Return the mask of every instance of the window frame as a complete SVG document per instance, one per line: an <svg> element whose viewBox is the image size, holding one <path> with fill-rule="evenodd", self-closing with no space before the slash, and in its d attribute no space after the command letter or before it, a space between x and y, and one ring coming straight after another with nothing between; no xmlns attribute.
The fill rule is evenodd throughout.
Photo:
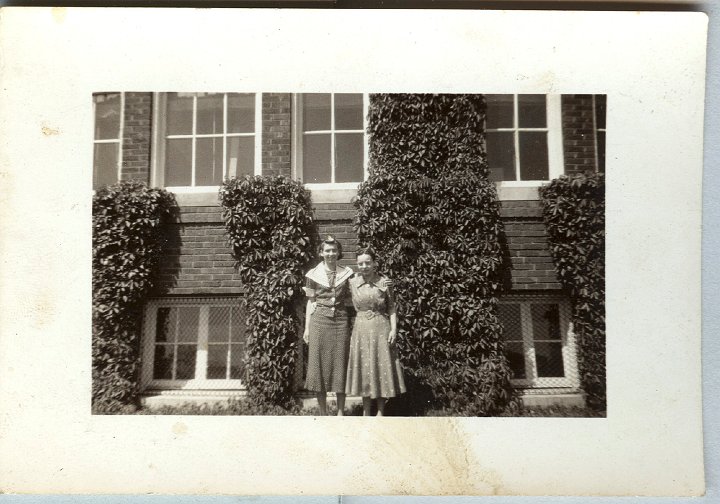
<svg viewBox="0 0 720 504"><path fill-rule="evenodd" d="M510 340L514 341L522 341L525 367L525 378L511 378L512 387L534 389L551 388L580 388L580 383L577 354L576 338L572 327L570 303L563 295L510 295L501 297L499 301L500 305L519 304L521 317L519 324L522 334L522 340ZM560 323L560 340L564 371L565 377L537 377L537 362L535 356L535 342L533 332L531 308L531 304L557 304L559 309ZM502 341L507 341L505 334Z"/></svg>
<svg viewBox="0 0 720 504"><path fill-rule="evenodd" d="M116 178L115 183L119 182L122 176L124 128L125 118L125 91L108 91L106 92L98 92L92 94L93 102L93 167L91 183L93 187L93 192L98 189L95 186L95 145L100 144L105 144L116 143L118 148ZM95 96L102 95L108 95L111 94L120 94L120 113L118 135L118 139L103 139L99 140L94 138L95 134L95 127L97 123L97 104L95 100Z"/></svg>
<svg viewBox="0 0 720 504"><path fill-rule="evenodd" d="M367 131L368 125L369 93L352 93L362 95L363 103L363 180L356 182L334 182L335 174L334 158L335 142L331 140L331 182L325 183L304 183L305 187L312 192L314 202L320 203L329 202L348 202L356 194L359 184L368 179L369 137ZM309 93L292 93L292 132L293 146L291 159L293 179L303 180L303 115L302 111L303 101L303 95ZM333 140L336 133L359 133L361 130L335 130L334 125L334 118L335 114L334 99L337 92L330 92L331 98L331 130L319 130L317 134L330 134Z"/></svg>
<svg viewBox="0 0 720 504"><path fill-rule="evenodd" d="M149 300L144 309L142 335L142 357L141 390L246 390L247 386L242 379L206 379L209 345L208 336L209 307L233 307L245 301L243 297L194 297L192 298L157 298ZM166 307L199 307L198 336L196 344L195 377L191 379L181 380L155 379L153 375L156 344L156 325L158 309Z"/></svg>
<svg viewBox="0 0 720 504"><path fill-rule="evenodd" d="M486 128L485 131L514 131L515 169L518 176L520 172L520 162L517 153L519 149L519 131L542 131L547 132L548 160L548 180L529 180L499 181L495 182L500 200L533 200L538 199L538 188L565 173L563 145L562 104L562 94L543 94L546 98L546 116L547 122L545 128L519 128L519 117L518 94L513 94L513 105L514 123L512 128Z"/></svg>
<svg viewBox="0 0 720 504"><path fill-rule="evenodd" d="M220 186L164 186L166 156L165 147L167 124L167 92L154 92L153 97L153 146L151 158L151 186L160 187L179 195L178 204L217 204L217 194ZM254 175L261 175L262 171L262 93L249 93L254 95L255 102L254 155ZM225 131L221 134L201 134L179 135L184 138L204 138L219 137L224 139L235 136L250 136L246 134L229 134ZM228 94L237 93L233 92L223 92L223 109L224 122L227 123L227 102ZM197 108L193 107L193 131L195 128ZM194 183L195 165L195 160L193 155L191 171ZM212 195L212 199L202 198L197 198L198 195ZM183 201L183 195L188 195L187 201ZM223 164L223 171L227 168Z"/></svg>

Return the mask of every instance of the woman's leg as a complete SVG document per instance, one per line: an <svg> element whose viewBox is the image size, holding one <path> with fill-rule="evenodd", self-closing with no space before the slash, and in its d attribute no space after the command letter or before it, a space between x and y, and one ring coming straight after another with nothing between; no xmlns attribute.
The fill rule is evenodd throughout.
<svg viewBox="0 0 720 504"><path fill-rule="evenodd" d="M321 416L326 416L327 414L327 406L326 393L327 392L323 391L321 392L317 392L316 395Z"/></svg>
<svg viewBox="0 0 720 504"><path fill-rule="evenodd" d="M369 416L371 415L372 405L372 399L369 397L362 396L363 406L363 416Z"/></svg>
<svg viewBox="0 0 720 504"><path fill-rule="evenodd" d="M377 400L378 409L377 416L384 416L385 405L386 403L386 398L379 397Z"/></svg>
<svg viewBox="0 0 720 504"><path fill-rule="evenodd" d="M341 392L337 392L336 395L337 399L337 403L338 409L337 416L344 416L344 409L346 397L346 394Z"/></svg>

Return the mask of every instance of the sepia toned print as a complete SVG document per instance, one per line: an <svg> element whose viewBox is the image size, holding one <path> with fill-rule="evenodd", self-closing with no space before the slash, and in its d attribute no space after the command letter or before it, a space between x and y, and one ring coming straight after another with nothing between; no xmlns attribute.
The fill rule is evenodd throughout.
<svg viewBox="0 0 720 504"><path fill-rule="evenodd" d="M97 413L238 414L444 416L605 416L604 239L605 95L499 94L460 95L336 93L97 92L93 94L95 124L93 182L93 412ZM384 323L380 343L398 357L400 388L370 410L354 384L345 398L345 380L360 363L348 364L352 328L361 316L345 291L351 277L362 278L354 257L359 248L368 246L377 257L378 278L391 278L393 298L397 297L397 327ZM329 260L321 240L341 244Z"/></svg>

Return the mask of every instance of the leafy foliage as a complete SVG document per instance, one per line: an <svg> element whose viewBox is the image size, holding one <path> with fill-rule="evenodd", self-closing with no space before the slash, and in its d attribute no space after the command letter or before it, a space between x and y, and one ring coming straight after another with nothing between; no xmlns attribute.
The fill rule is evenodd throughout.
<svg viewBox="0 0 720 504"><path fill-rule="evenodd" d="M163 243L163 224L170 215L174 202L172 195L163 190L149 189L143 182L129 181L98 189L93 199L93 224L92 285L93 296L92 317L92 398L93 412L110 413L124 411L133 406L138 392L139 330L143 303L152 285Z"/></svg>
<svg viewBox="0 0 720 504"><path fill-rule="evenodd" d="M407 400L411 415L426 407L448 407L462 415L492 415L502 410L511 397L509 366L503 353L497 296L501 283L502 252L499 237L502 229L495 185L489 181L484 146L485 99L482 95L371 94L369 115L370 153L368 180L361 185L355 203L357 214L355 223L361 245L371 245L377 252L380 266L397 285L399 351L412 389Z"/></svg>
<svg viewBox="0 0 720 504"><path fill-rule="evenodd" d="M299 321L295 306L302 295L303 271L313 256L315 234L309 193L299 182L283 177L246 177L227 180L220 190L220 197L227 234L241 279L246 289L248 312L248 393L251 400L261 403L280 405L288 404L292 397L292 383L295 367Z"/></svg>
<svg viewBox="0 0 720 504"><path fill-rule="evenodd" d="M605 311L605 190L604 173L559 177L541 190L544 220L547 226L551 252L560 281L570 294L573 307L573 327L578 338L579 364L582 383L591 407L604 410L606 406Z"/></svg>

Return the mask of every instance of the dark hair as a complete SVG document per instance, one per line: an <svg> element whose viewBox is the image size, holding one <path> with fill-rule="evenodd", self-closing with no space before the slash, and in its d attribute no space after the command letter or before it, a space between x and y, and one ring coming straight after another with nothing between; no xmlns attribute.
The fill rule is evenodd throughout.
<svg viewBox="0 0 720 504"><path fill-rule="evenodd" d="M318 254L322 254L324 249L325 245L330 245L336 247L338 251L338 260L343 259L343 254L342 247L341 243L331 236L327 236L324 240L321 241L318 250Z"/></svg>
<svg viewBox="0 0 720 504"><path fill-rule="evenodd" d="M368 246L369 247L359 248L356 253L356 257L358 257L361 255L368 255L373 259L371 260L376 261L376 254L374 250L370 247Z"/></svg>

